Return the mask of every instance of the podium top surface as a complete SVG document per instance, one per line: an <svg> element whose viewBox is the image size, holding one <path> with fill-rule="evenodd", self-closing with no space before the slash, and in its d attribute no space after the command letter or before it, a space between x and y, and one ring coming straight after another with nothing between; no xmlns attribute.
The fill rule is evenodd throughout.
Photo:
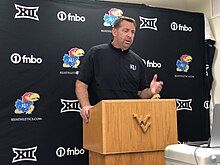
<svg viewBox="0 0 220 165"><path fill-rule="evenodd" d="M107 100L103 100L96 104L97 106L97 104L106 103L112 103L127 102L141 103L143 102L162 102L166 101L167 102L171 101L172 102L176 100L177 99L172 98L174 99L115 99Z"/></svg>

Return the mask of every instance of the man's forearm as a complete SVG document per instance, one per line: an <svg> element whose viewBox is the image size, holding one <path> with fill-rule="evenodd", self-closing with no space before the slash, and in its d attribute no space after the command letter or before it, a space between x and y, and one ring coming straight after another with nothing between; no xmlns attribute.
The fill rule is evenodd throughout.
<svg viewBox="0 0 220 165"><path fill-rule="evenodd" d="M146 88L143 90L138 92L138 96L143 99L150 99L153 95L150 89L151 88Z"/></svg>
<svg viewBox="0 0 220 165"><path fill-rule="evenodd" d="M81 106L81 108L82 108L86 106L90 106L88 91L88 85L84 83L79 80L76 80L75 91L76 95Z"/></svg>

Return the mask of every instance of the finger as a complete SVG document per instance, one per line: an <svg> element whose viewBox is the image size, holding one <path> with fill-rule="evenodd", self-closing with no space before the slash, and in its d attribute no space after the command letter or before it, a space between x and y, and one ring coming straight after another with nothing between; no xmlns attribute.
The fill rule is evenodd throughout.
<svg viewBox="0 0 220 165"><path fill-rule="evenodd" d="M84 121L87 122L88 122L88 120L90 116L89 112L90 114L90 109L91 109L95 106L88 106L86 107L85 107L80 110L80 114Z"/></svg>
<svg viewBox="0 0 220 165"><path fill-rule="evenodd" d="M85 110L81 110L80 113L80 114L84 121L88 120L87 119L87 117L85 113Z"/></svg>
<svg viewBox="0 0 220 165"><path fill-rule="evenodd" d="M86 118L88 119L89 117L89 110L86 110L85 113Z"/></svg>
<svg viewBox="0 0 220 165"><path fill-rule="evenodd" d="M158 75L156 74L155 74L152 81L155 81L156 83Z"/></svg>
<svg viewBox="0 0 220 165"><path fill-rule="evenodd" d="M88 123L88 118L84 118L83 121L87 123Z"/></svg>
<svg viewBox="0 0 220 165"><path fill-rule="evenodd" d="M84 114L82 117L84 122L88 122L88 119L86 115Z"/></svg>

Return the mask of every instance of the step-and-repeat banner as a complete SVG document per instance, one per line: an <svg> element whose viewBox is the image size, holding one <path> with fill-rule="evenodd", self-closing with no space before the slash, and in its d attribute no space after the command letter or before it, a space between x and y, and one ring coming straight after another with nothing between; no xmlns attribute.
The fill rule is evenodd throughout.
<svg viewBox="0 0 220 165"><path fill-rule="evenodd" d="M141 5L105 2L87 2L44 0L31 1L27 0L0 0L0 127L0 164L4 165L13 164L53 164L58 165L63 164L67 165L73 164L84 165L88 164L88 153L82 146L82 121L79 113L80 107L74 91L74 86L80 64L89 48L95 45L108 42L112 39L111 30L112 23L121 15L134 17L137 22L137 31L134 44L131 49L140 55L143 59L147 68L149 81L155 73L164 81L164 87L161 93L161 98L175 98L177 105L179 141L204 140L209 139L209 109L210 91L211 57L205 53L204 28L204 14L149 7Z"/></svg>

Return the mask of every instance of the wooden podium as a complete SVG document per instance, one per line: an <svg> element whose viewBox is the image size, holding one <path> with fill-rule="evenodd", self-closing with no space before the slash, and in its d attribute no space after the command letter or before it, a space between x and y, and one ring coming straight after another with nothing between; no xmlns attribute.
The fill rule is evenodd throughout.
<svg viewBox="0 0 220 165"><path fill-rule="evenodd" d="M89 151L89 165L165 165L164 151L165 147L171 144L177 144L177 127L176 104L175 99L155 99L155 100L139 99L131 100L104 100L98 103L90 112L90 118L88 123L83 122L83 147Z"/></svg>

